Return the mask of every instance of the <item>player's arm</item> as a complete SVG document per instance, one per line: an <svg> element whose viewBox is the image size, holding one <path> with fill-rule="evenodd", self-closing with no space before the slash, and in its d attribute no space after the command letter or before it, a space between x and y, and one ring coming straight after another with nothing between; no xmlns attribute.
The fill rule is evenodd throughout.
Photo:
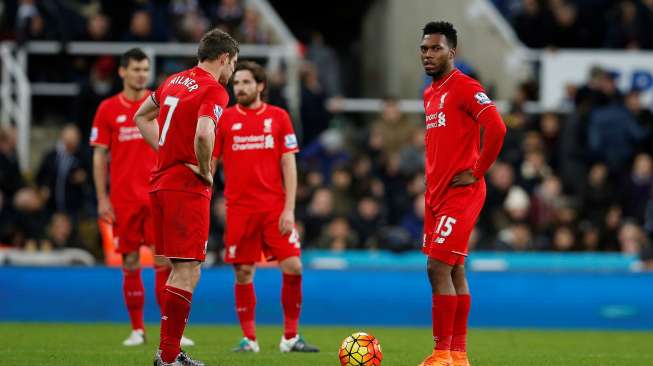
<svg viewBox="0 0 653 366"><path fill-rule="evenodd" d="M285 203L283 211L279 221L279 230L284 236L292 231L295 223L294 214L296 200L297 184L297 172L295 156L295 152L287 152L282 155L281 164L285 193Z"/></svg>
<svg viewBox="0 0 653 366"><path fill-rule="evenodd" d="M452 186L464 186L474 183L484 177L487 171L497 158L500 153L506 131L505 125L499 113L494 106L485 110L478 116L477 121L484 129L482 140L482 149L478 160L477 160L473 169L462 172L455 176L452 181Z"/></svg>
<svg viewBox="0 0 653 366"><path fill-rule="evenodd" d="M478 84L469 84L462 87L461 94L461 107L470 116L484 129L482 140L482 149L480 155L473 168L460 173L455 176L452 181L452 186L463 186L475 183L482 178L498 156L501 149L506 131L505 125L495 105Z"/></svg>
<svg viewBox="0 0 653 366"><path fill-rule="evenodd" d="M493 107L488 109L481 113L477 120L484 129L482 143L482 148L480 156L473 170L473 175L478 179L482 178L490 167L496 160L501 150L506 132L506 127L497 109Z"/></svg>
<svg viewBox="0 0 653 366"><path fill-rule="evenodd" d="M136 113L134 117L135 122L141 134L145 140L154 150L158 150L159 128L156 118L159 113L159 107L151 96L143 102Z"/></svg>
<svg viewBox="0 0 653 366"><path fill-rule="evenodd" d="M224 145L225 134L226 132L223 127L224 123L220 123L218 126L216 135L215 140L213 152L211 162L211 172L216 173L218 164L220 161L222 154L222 149Z"/></svg>
<svg viewBox="0 0 653 366"><path fill-rule="evenodd" d="M98 204L98 213L99 217L112 222L115 220L115 214L107 193L106 176L108 157L107 159L108 151L108 147L101 145L95 145L93 155L93 177L95 185Z"/></svg>
<svg viewBox="0 0 653 366"><path fill-rule="evenodd" d="M209 184L213 184L213 179L211 171L211 161L213 154L215 139L215 129L216 125L213 119L203 116L198 119L195 136L194 143L195 154L198 161L197 170L193 169L197 174Z"/></svg>

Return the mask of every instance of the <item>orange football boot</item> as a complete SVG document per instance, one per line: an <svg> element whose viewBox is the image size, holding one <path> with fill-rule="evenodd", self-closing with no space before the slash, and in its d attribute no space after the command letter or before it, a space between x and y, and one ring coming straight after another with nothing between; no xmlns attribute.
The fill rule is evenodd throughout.
<svg viewBox="0 0 653 366"><path fill-rule="evenodd" d="M453 366L471 366L468 359L467 354L466 352L452 351L451 352L451 356L453 360Z"/></svg>
<svg viewBox="0 0 653 366"><path fill-rule="evenodd" d="M451 352L448 350L434 350L432 354L425 359L419 366L454 366L453 361L451 356Z"/></svg>

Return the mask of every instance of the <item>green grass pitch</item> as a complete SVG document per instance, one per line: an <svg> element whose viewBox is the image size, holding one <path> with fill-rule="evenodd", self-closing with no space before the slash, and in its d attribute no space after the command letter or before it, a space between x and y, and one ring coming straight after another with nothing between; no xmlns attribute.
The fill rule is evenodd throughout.
<svg viewBox="0 0 653 366"><path fill-rule="evenodd" d="M544 331L538 330L472 330L469 341L469 352L473 366L542 366L546 365L601 366L621 365L636 366L653 366L653 332ZM307 340L318 345L323 351L318 354L280 354L278 350L281 327L258 327L259 342L261 346L261 354L234 354L229 351L238 343L240 336L239 328L232 326L208 326L191 324L186 334L195 340L198 345L188 349L189 354L203 361L209 366L263 365L268 366L319 366L338 365L337 352L341 340L354 331L368 331L379 339L384 351L383 366L416 366L431 350L430 328L413 328L363 327L359 328L337 327L305 327L301 329ZM128 348L121 345L121 341L128 335L129 329L126 324L62 324L0 323L0 364L16 366L61 365L120 366L129 365L151 365L154 351L158 342L158 326L149 325L148 344L141 347Z"/></svg>

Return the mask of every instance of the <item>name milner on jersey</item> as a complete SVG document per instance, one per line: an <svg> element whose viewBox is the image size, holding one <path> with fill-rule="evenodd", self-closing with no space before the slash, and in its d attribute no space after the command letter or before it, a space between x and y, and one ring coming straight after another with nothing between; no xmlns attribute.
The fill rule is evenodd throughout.
<svg viewBox="0 0 653 366"><path fill-rule="evenodd" d="M178 76L169 81L169 85L177 84L182 85L187 87L188 91L188 92L192 92L195 90L199 89L199 86L194 79L184 76Z"/></svg>

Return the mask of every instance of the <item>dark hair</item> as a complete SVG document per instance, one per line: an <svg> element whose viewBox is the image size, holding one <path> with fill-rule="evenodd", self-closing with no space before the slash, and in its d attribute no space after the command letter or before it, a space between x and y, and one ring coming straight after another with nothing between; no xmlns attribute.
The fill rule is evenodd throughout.
<svg viewBox="0 0 653 366"><path fill-rule="evenodd" d="M124 53L121 57L120 62L120 67L124 68L128 67L130 61L133 60L138 62L143 60L145 59L149 60L149 57L139 48L132 48Z"/></svg>
<svg viewBox="0 0 653 366"><path fill-rule="evenodd" d="M436 22L430 22L425 25L423 29L423 35L434 34L441 34L445 36L447 40L449 47L453 48L457 48L457 32L452 23L442 21L438 21Z"/></svg>
<svg viewBox="0 0 653 366"><path fill-rule="evenodd" d="M263 83L267 85L267 78L266 73L263 67L257 63L253 61L242 61L237 64L234 72L246 70L251 72L257 84Z"/></svg>
<svg viewBox="0 0 653 366"><path fill-rule="evenodd" d="M239 51L239 45L237 41L227 33L219 29L215 28L205 34L200 41L198 48L198 58L200 62L207 60L214 60L223 54L227 53L230 58L236 55Z"/></svg>

